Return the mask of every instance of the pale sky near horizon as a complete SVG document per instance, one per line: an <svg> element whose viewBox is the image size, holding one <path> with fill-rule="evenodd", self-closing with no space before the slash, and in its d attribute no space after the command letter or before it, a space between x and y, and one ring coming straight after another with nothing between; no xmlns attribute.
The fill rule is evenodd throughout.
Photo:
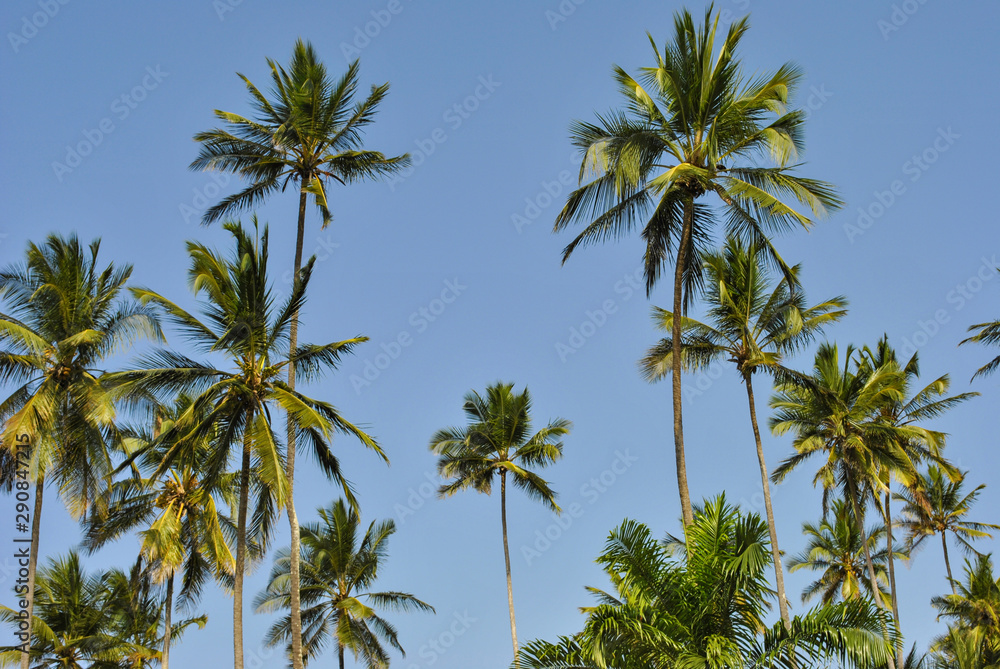
<svg viewBox="0 0 1000 669"><path fill-rule="evenodd" d="M310 40L335 75L360 56L362 87L389 81L392 88L365 140L368 147L394 154L410 151L417 166L396 182L330 188L334 223L324 231L310 210L305 250L318 256L301 339L321 343L363 334L372 339L332 377L307 388L377 435L392 461L388 468L350 439L337 439L337 453L360 494L364 519L395 518L398 526L381 586L413 593L436 607L438 614L389 614L409 654L392 665L408 669L508 666L510 650L498 500L470 493L441 501L429 496L435 461L426 444L436 429L462 423L462 394L501 379L531 388L537 426L558 415L574 422L562 462L544 472L570 512L558 522L543 508L514 493L508 505L519 639L549 638L580 630L586 585L607 586L594 560L611 529L627 516L649 524L658 536L678 528L679 510L673 465L669 384L647 385L634 364L659 336L649 319L650 305L670 306L670 284L664 281L647 300L635 278L643 250L638 239L580 250L562 267L559 252L571 237L550 230L580 163L569 142L568 125L617 106L612 64L632 72L652 62L646 30L661 44L670 37L677 3L576 0L501 3L403 0L339 1L188 0L166 3L11 0L0 6L0 75L7 94L0 113L5 194L0 233L0 265L20 260L26 243L53 231L103 239L102 258L135 265L134 281L189 304L184 240L195 238L223 248L227 232L197 224L203 209L237 188L236 180L187 170L198 149L191 136L214 125L213 108L248 114L247 96L237 70L261 86L267 83L266 57L287 63L296 37ZM726 21L749 12L752 26L741 48L747 70L765 72L793 59L806 73L797 101L810 112L802 174L836 183L848 205L808 233L796 231L775 240L786 260L803 265L802 281L812 301L845 295L851 312L827 334L843 346L873 344L886 332L898 350L919 350L925 380L950 373L953 391L983 393L932 425L949 433L948 457L969 473L969 485L988 484L972 518L1000 522L1000 466L995 427L1000 378L968 379L998 351L958 344L969 325L1000 318L992 157L998 154L996 29L1000 16L997 3L888 0L802 3L720 0ZM685 430L692 495L699 500L725 490L730 500L762 513L759 477L742 386L730 368L685 377ZM939 540L933 539L898 574L903 632L922 649L942 629L928 602L947 590ZM213 585L198 608L211 618L205 631L191 630L171 655L177 666L226 666L231 660L231 602ZM792 555L804 547L800 524L819 520L821 491L812 487L813 462L773 490L782 549ZM285 192L257 212L271 227L271 257L280 290L292 261L295 195ZM284 665L258 643L274 616L253 614L249 601L265 584L269 561L247 579L247 667ZM64 552L79 543L79 530L50 493L44 515L42 558ZM338 491L304 463L296 483L299 516L308 522ZM127 565L134 557L135 541L125 541L86 560L89 565ZM772 468L791 452L790 440L764 432L765 449ZM799 572L786 577L794 614L811 574ZM758 412L764 420L769 387L758 380ZM287 545L287 522L282 517L274 545ZM952 566L960 573L963 553L951 542ZM0 541L11 541L11 523L3 522ZM170 345L184 349L183 339L170 331ZM793 362L807 369L809 353Z"/></svg>

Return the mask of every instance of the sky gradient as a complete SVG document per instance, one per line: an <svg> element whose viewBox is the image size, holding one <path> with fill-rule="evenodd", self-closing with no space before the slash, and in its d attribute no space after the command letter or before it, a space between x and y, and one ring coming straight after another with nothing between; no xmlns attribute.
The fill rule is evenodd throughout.
<svg viewBox="0 0 1000 669"><path fill-rule="evenodd" d="M531 388L538 427L557 415L574 421L562 462L544 473L571 512L557 522L545 508L514 495L508 504L519 639L550 638L580 629L587 585L606 586L594 561L610 529L627 516L648 523L658 535L679 529L668 384L647 385L635 363L659 337L649 318L651 305L670 306L670 284L664 281L647 300L637 278L643 248L638 239L580 250L562 267L559 254L571 235L552 235L551 227L580 166L568 138L569 123L617 106L612 65L634 72L652 61L646 30L661 44L670 36L677 3L576 0L500 3L404 0L364 2L230 0L153 3L12 0L0 6L0 77L7 94L0 110L4 204L0 221L0 265L20 260L26 243L53 231L102 238L103 260L135 264L134 281L191 307L184 241L193 238L228 248L227 232L198 225L203 210L239 186L234 178L187 171L198 150L191 136L215 125L212 109L249 113L240 73L265 86L268 57L285 64L298 36L311 41L334 75L360 56L362 86L391 81L391 89L365 145L388 154L411 152L415 167L393 182L329 188L334 221L325 231L310 210L305 249L318 257L299 337L305 342L326 342L363 334L372 339L332 377L306 388L376 434L392 461L388 468L350 439L337 439L335 449L360 494L364 521L394 517L398 525L381 585L414 593L437 608L437 615L392 614L408 656L394 667L505 667L510 654L498 500L470 493L438 501L429 438L439 428L462 423L462 395L501 379ZM802 281L812 302L844 294L851 313L827 333L840 344L874 344L884 332L904 354L918 347L925 380L950 372L953 391L983 394L932 425L951 434L947 454L976 484L988 483L973 518L996 522L1000 503L995 425L998 379L968 380L996 352L958 344L969 325L1000 316L992 156L998 155L996 33L1000 10L996 3L928 0L799 3L721 0L724 19L752 15L741 55L748 70L768 71L791 59L806 71L797 105L810 110L802 174L836 183L848 205L808 233L795 231L775 241L786 260L803 265ZM697 500L725 490L730 500L764 513L745 397L735 371L722 367L685 378L685 437L692 496ZM939 542L933 541L897 574L903 630L921 649L939 631L929 600L947 589ZM224 666L231 661L231 600L212 586L199 607L211 618L205 631L190 631L171 656L179 666ZM779 534L786 555L802 550L801 523L820 517L820 497L807 466L773 490ZM277 290L286 290L292 261L296 193L285 192L257 212L271 227L271 257ZM265 585L266 562L247 581L247 667L283 665L258 643L273 616L252 614L249 601ZM79 542L79 531L51 494L43 518L42 557L64 552ZM303 523L338 495L314 467L299 467L296 504ZM128 539L87 560L88 564L128 564L136 545ZM764 432L765 450L772 467L791 452L790 440ZM800 571L785 579L794 614L809 575ZM762 380L757 390L763 420L768 390ZM282 518L275 545L287 545L287 522ZM184 349L182 338L170 331L169 344ZM811 351L793 362L807 369Z"/></svg>

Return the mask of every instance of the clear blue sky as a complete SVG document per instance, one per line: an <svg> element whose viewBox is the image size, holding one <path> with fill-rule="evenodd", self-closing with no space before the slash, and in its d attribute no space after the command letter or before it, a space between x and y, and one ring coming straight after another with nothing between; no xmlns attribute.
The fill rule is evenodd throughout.
<svg viewBox="0 0 1000 669"><path fill-rule="evenodd" d="M208 0L158 3L10 0L0 7L4 207L0 229L0 261L18 261L27 241L53 231L103 238L104 259L135 263L135 282L187 301L185 239L227 244L225 232L197 225L201 209L238 186L186 170L197 151L191 135L214 125L212 109L248 112L239 72L264 85L267 56L285 63L297 36L311 40L334 73L360 52L364 85L391 81L392 89L366 142L388 153L412 152L421 164L402 182L331 189L335 221L325 232L311 213L305 248L320 253L301 337L320 343L364 333L371 338L335 377L309 388L376 433L393 461L388 469L347 438L337 441L338 454L359 490L366 519L395 517L399 526L382 585L412 592L436 606L439 615L393 615L409 655L395 666L454 668L507 665L509 644L498 499L468 494L444 501L419 497L435 461L425 446L435 429L461 422L462 393L500 379L529 384L539 424L559 415L575 422L562 462L547 472L564 506L579 503L581 513L531 565L521 552L555 521L546 510L515 495L510 504L510 533L519 634L523 640L578 631L586 585L605 585L594 560L611 528L628 516L647 522L658 534L678 529L668 385L645 385L634 364L657 336L649 321L650 304L669 305L670 285L658 286L650 300L627 286L642 254L637 240L581 251L561 268L558 253L569 238L550 231L566 189L559 176L573 167L567 125L616 105L611 66L634 70L651 62L646 30L663 43L679 3L581 1L524 2L287 2ZM787 260L803 263L806 290L816 300L843 293L851 300L851 315L828 334L839 342L872 343L886 331L900 350L915 340L927 378L951 372L954 392L976 389L984 394L935 425L951 434L949 454L977 483L989 483L975 516L997 521L1000 498L996 436L997 378L968 384L973 371L996 352L957 345L968 325L1000 316L993 158L1000 150L997 132L996 3L925 0L804 3L721 0L729 17L752 13L742 56L750 69L771 69L793 59L807 72L799 103L810 107L805 174L837 183L849 205L810 233L793 233L776 242ZM690 377L685 419L690 484L696 499L724 491L760 511L756 464L741 386L732 371L721 367L713 376ZM899 576L903 630L922 647L939 630L928 600L946 589L939 543L931 542ZM214 586L206 592L207 630L189 632L173 657L180 666L224 666L231 661L231 602ZM800 523L818 519L820 494L804 469L773 491L784 550L801 550ZM286 192L258 212L272 227L272 257L278 275L291 266L295 197ZM44 517L43 556L67 551L80 533L51 495ZM314 471L302 467L297 505L305 521L338 493ZM556 347L590 318L601 323L571 355ZM614 467L618 451L634 458L602 493L587 483ZM88 562L127 564L135 544L124 542ZM272 619L251 613L247 605L248 654ZM790 452L789 440L764 436L772 465ZM412 342L391 359L379 356L403 332ZM787 578L795 612L807 574ZM266 563L249 580L247 602L265 584ZM352 41L380 16L383 24L368 41ZM66 153L80 142L97 144L78 161ZM441 656L429 648L431 639L450 645ZM450 283L452 303L435 302ZM251 667L281 665L276 655ZM284 520L276 544L287 542Z"/></svg>

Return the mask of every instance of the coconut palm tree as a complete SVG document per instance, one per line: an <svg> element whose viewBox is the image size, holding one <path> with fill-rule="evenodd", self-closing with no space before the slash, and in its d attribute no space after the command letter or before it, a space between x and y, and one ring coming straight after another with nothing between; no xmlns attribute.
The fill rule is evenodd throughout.
<svg viewBox="0 0 1000 669"><path fill-rule="evenodd" d="M513 392L513 383L496 383L487 387L485 396L473 390L465 395L463 409L469 422L465 428L450 427L440 430L431 438L430 449L439 456L437 471L446 481L439 489L439 496L446 497L469 488L481 493L491 494L495 478L499 478L501 517L510 622L515 661L518 655L518 648L507 532L506 495L508 476L512 485L558 513L557 494L533 469L551 465L562 457L563 445L559 439L569 433L572 423L559 417L532 435L531 398L527 387L520 394Z"/></svg>
<svg viewBox="0 0 1000 669"><path fill-rule="evenodd" d="M193 138L201 144L198 157L190 164L192 169L207 170L216 169L236 174L248 183L243 190L224 199L204 213L203 223L210 223L242 210L253 208L290 183L299 190L293 281L300 281L307 202L310 195L321 216L324 229L332 219L325 187L331 182L345 184L389 176L409 166L409 156L386 157L383 153L363 148L363 130L372 123L389 89L388 83L372 87L367 98L355 104L360 64L356 59L339 79L333 81L311 44L298 39L288 69L269 59L272 86L269 97L240 73L250 95L253 115L249 118L216 109L215 115L226 126L199 133ZM291 532L292 580L298 584L299 527L294 505L295 432L289 425L286 436L288 447L286 464L289 493L287 508ZM293 641L297 659L301 644L301 626L298 588L293 588L292 603ZM292 314L289 331L291 351L298 346L298 310ZM296 369L290 365L287 371L289 388L295 389ZM294 669L302 669L301 660L293 659Z"/></svg>
<svg viewBox="0 0 1000 669"><path fill-rule="evenodd" d="M782 375L771 403L774 413L769 422L774 435L793 434L796 453L785 459L773 473L772 480L779 482L800 465L815 457L822 457L822 463L812 482L823 486L823 510L825 516L829 494L837 488L848 505L860 533L864 525L864 509L885 487L885 471L913 471L914 465L901 444L927 439L926 430L911 425L896 426L881 420L882 406L903 400L905 388L903 371L894 363L874 368L858 363L854 347L848 347L842 365L836 344L824 343L817 349L812 375L788 373ZM870 585L877 605L891 609L881 595L869 547L862 543ZM895 660L890 659L889 669L895 669Z"/></svg>
<svg viewBox="0 0 1000 669"><path fill-rule="evenodd" d="M206 582L213 577L231 576L234 571L234 560L224 529L232 522L219 510L218 503L236 507L235 475L231 474L209 478L202 476L214 445L209 437L192 442L175 457L159 478L135 476L113 483L96 511L89 516L85 531L84 547L92 552L138 528L145 528L140 531L140 556L148 563L147 574L157 585L165 583L164 626L160 667L169 668L169 651L172 641L175 576L180 576L181 585L177 602L187 608L196 603ZM151 444L141 458L142 470L148 473L156 471L169 451L176 445L174 441L157 441L156 437L164 431L176 436L173 426L194 403L190 397L181 394L170 407L159 407L152 432L134 428L126 429L125 451L130 452Z"/></svg>
<svg viewBox="0 0 1000 669"><path fill-rule="evenodd" d="M172 301L148 289L132 289L141 301L154 304L178 327L198 350L215 352L229 365L220 367L166 349L143 356L133 370L108 375L107 382L124 400L145 401L151 396L161 400L185 391L195 399L158 441L171 444L151 477L158 480L190 445L211 436L216 441L201 476L209 481L225 474L234 451L240 458L235 536L236 550L233 585L235 669L243 669L242 597L244 576L248 557L248 538L252 553L263 552L270 539L276 514L289 500L283 453L271 421L273 407L285 411L301 443L310 445L322 471L352 495L329 443L335 431L352 435L385 459L384 453L369 435L342 417L333 405L303 395L281 380L288 366L296 366L299 375L308 380L336 367L338 360L365 337L319 345L303 345L289 351L288 334L292 317L304 301L314 259L307 263L287 300L277 305L268 281L268 228L259 233L255 218L252 236L238 222L224 225L235 239L234 253L228 258L197 242L188 242L190 282L197 295L204 295L202 320ZM256 501L248 528L249 494L253 487ZM152 449L153 445L136 450L131 460Z"/></svg>
<svg viewBox="0 0 1000 669"><path fill-rule="evenodd" d="M0 270L0 299L3 305L0 320L0 381L15 388L0 405L3 436L2 443L10 465L14 445L27 439L31 446L31 474L35 490L31 526L31 539L27 588L33 594L37 561L45 482L54 481L71 516L79 519L100 494L113 468L112 455L107 445L114 428L115 407L100 385L101 367L108 356L129 347L142 337L163 338L154 313L130 300L123 290L131 275L132 265L99 265L99 239L84 247L76 236L63 237L53 233L40 246L29 242L23 263ZM31 482L17 479L18 492L27 491ZM28 597L28 616L33 615L34 597ZM21 662L22 669L28 669L28 655Z"/></svg>
<svg viewBox="0 0 1000 669"><path fill-rule="evenodd" d="M961 655L970 658L978 655L984 667L993 667L1000 664L1000 580L993 571L993 564L990 555L978 555L974 563L966 560L964 582L958 582L957 589L950 595L935 597L931 602L938 612L938 618L945 618L951 624L950 633L935 643L936 648L947 656Z"/></svg>
<svg viewBox="0 0 1000 669"><path fill-rule="evenodd" d="M859 533L848 504L839 499L834 501L831 509L832 517L823 517L818 524L803 523L803 532L808 539L806 548L799 554L789 559L788 563L790 572L806 569L822 572L820 578L805 587L802 593L803 603L820 594L822 603L827 604L842 600L858 599L865 595L874 598L871 583L865 575L866 565L864 554L866 546L871 556L882 598L889 599L887 570L888 552L883 542L888 529L882 524L876 524ZM897 552L896 557L903 559L907 557L905 553Z"/></svg>
<svg viewBox="0 0 1000 669"><path fill-rule="evenodd" d="M955 595L955 583L950 565L946 535L951 532L962 548L971 553L978 554L970 542L980 538L992 538L987 530L1000 530L1000 526L989 523L974 522L966 519L981 492L986 487L984 483L963 496L963 487L967 472L961 472L951 481L941 468L932 464L925 473L920 473L910 486L896 494L896 498L904 503L902 525L907 531L907 542L914 548L920 545L927 537L940 533L948 580Z"/></svg>
<svg viewBox="0 0 1000 669"><path fill-rule="evenodd" d="M892 645L881 637L880 626L888 617L864 598L823 606L793 618L790 630L780 620L768 628L763 621L769 604L767 526L757 514L740 512L720 496L696 510L694 522L685 528L685 540L655 541L649 528L629 519L613 530L598 561L616 590L611 593L589 588L597 597L598 605L582 609L588 615L582 633L553 642L530 642L521 653L521 666L527 669L585 668L620 669L645 669L649 667L702 667L753 668L822 666L824 661L838 659L843 667L874 667L891 657Z"/></svg>
<svg viewBox="0 0 1000 669"><path fill-rule="evenodd" d="M920 388L919 354L915 351L902 367L903 394L901 398L882 404L879 418L888 425L897 427L916 426L926 420L939 416L979 393L963 393L949 397L950 378L946 373ZM885 533L888 574L893 614L897 629L901 629L894 566L893 528L896 524L891 511L891 485L893 478L905 486L913 483L918 475L916 469L883 470L883 500L882 505ZM953 477L958 472L940 456L945 443L945 434L926 429L897 442L913 463L925 461L936 462ZM874 349L864 347L860 363L872 370L886 365L899 365L896 353L885 334ZM904 661L902 644L897 649L897 658L900 663Z"/></svg>
<svg viewBox="0 0 1000 669"><path fill-rule="evenodd" d="M842 204L829 184L797 176L795 163L803 146L804 111L787 109L802 73L789 63L766 75L748 74L736 52L750 25L746 17L733 23L716 51L716 34L719 18L710 5L700 26L686 10L676 14L674 38L660 50L650 36L656 66L643 68L638 81L618 66L614 70L624 107L598 118L596 123L575 121L570 132L582 155L580 188L572 192L554 224L557 232L579 222L587 225L563 251L564 263L577 247L628 235L640 223L646 248L644 261L647 293L671 261L674 265L672 313L683 315L702 283L702 262L717 227L765 247L776 264L785 268L766 235L798 226L808 228L814 221L788 203L793 201L819 218ZM681 402L681 320L674 321L672 377L675 456L680 499L685 525L693 519L686 475Z"/></svg>
<svg viewBox="0 0 1000 669"><path fill-rule="evenodd" d="M383 643L405 654L399 643L395 627L378 613L376 609L435 611L432 607L411 594L395 591L372 591L388 554L388 540L395 531L394 521L372 522L361 537L360 517L340 499L326 508L318 508L320 522L304 525L302 532L303 553L301 562L303 569L301 598L305 606L303 613L307 631L303 643L303 662L307 664L317 658L329 642L333 642L336 648L340 669L345 667L345 651L351 651L356 661L361 658L368 669L380 669L388 666L390 658ZM289 551L283 548L276 556L268 587L254 600L258 613L290 609ZM285 616L271 627L266 637L269 646L286 645L291 655L290 616Z"/></svg>
<svg viewBox="0 0 1000 669"><path fill-rule="evenodd" d="M981 323L969 326L968 331L976 333L971 336L963 340L959 344L960 346L968 343L980 343L992 346L1000 344L1000 320ZM978 377L992 374L1000 365L1000 356L997 356L987 364L977 370L971 379L974 380ZM1000 267L996 269L1000 272Z"/></svg>
<svg viewBox="0 0 1000 669"><path fill-rule="evenodd" d="M771 375L782 370L783 354L797 350L810 341L828 324L837 321L846 314L846 299L838 296L808 308L803 292L795 288L800 266L791 267L790 275L774 283L769 276L765 249L759 244L746 245L737 238L730 238L721 252L705 254L707 323L681 316L681 344L682 366L687 370L693 370L723 359L734 363L746 389L760 472L781 617L787 628L790 622L775 521L772 508L769 477L758 424L752 377L757 372ZM654 346L640 362L640 368L647 381L658 381L672 372L673 341L667 336ZM673 330L673 312L654 307L653 318L659 328L668 332Z"/></svg>

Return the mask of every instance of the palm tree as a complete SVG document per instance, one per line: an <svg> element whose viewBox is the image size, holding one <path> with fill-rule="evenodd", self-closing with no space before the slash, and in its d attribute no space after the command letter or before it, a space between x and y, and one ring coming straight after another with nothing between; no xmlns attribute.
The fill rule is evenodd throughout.
<svg viewBox="0 0 1000 669"><path fill-rule="evenodd" d="M867 503L885 488L884 471L913 471L914 465L900 444L927 439L926 430L912 426L894 426L881 419L882 406L903 400L904 393L904 374L895 363L874 368L857 363L854 347L848 347L842 366L837 345L825 343L817 349L812 375L788 373L782 375L771 403L774 413L769 422L773 433L779 435L791 432L796 453L783 461L775 471L771 479L779 483L793 470L815 455L824 459L812 482L823 485L823 508L825 516L829 493L838 487L849 506L859 534L864 526L864 510ZM881 594L868 544L862 543L872 593L878 606L889 608ZM895 669L895 660L890 660L889 669Z"/></svg>
<svg viewBox="0 0 1000 669"><path fill-rule="evenodd" d="M745 385L761 477L781 617L787 628L790 622L775 521L773 516L769 478L757 418L752 376L758 372L773 374L783 369L783 354L798 349L810 341L829 323L837 321L845 315L846 299L837 297L807 308L804 294L795 288L799 271L798 264L790 270L791 279L784 277L774 285L768 276L766 252L761 244L753 244L748 247L736 238L729 238L722 252L706 254L704 259L707 281L705 300L708 306L708 324L681 316L681 344L682 366L689 371L723 359L733 362ZM670 374L672 369L673 342L669 336L653 346L639 364L646 380L657 381ZM654 320L660 329L673 332L673 313L654 307Z"/></svg>
<svg viewBox="0 0 1000 669"><path fill-rule="evenodd" d="M769 591L766 575L768 568L767 526L757 514L740 512L720 496L696 510L694 522L685 528L685 540L655 541L649 528L629 519L613 530L598 560L616 590L612 594L591 588L599 604L582 610L588 616L582 633L551 643L540 641L529 643L521 653L521 666L527 669L585 668L620 669L645 669L649 667L700 667L755 668L817 666L835 658L845 667L874 667L891 657L893 647L880 635L880 623L888 623L886 615L862 599L817 607L793 619L790 630L780 621L767 628L764 623Z"/></svg>
<svg viewBox="0 0 1000 669"><path fill-rule="evenodd" d="M206 581L213 576L232 575L234 570L234 559L223 528L232 523L216 506L219 501L235 507L235 476L231 474L209 478L202 475L211 456L212 440L205 438L194 442L181 452L159 478L136 476L115 482L106 493L99 510L90 515L85 531L84 547L92 552L140 527L140 555L150 566L148 573L158 585L165 582L164 627L160 664L163 669L168 669L173 630L171 619L174 603L174 577L180 575L179 603L188 608L196 602ZM152 434L132 428L126 431L133 436L126 440L126 452L151 444L141 459L146 473L156 471L175 442L156 441L156 437L162 430L177 436L171 428L192 405L192 399L181 394L171 407L161 407L156 417Z"/></svg>
<svg viewBox="0 0 1000 669"><path fill-rule="evenodd" d="M383 643L405 654L398 640L395 627L378 614L375 609L434 611L433 607L407 593L392 591L371 591L388 556L388 539L395 531L394 521L372 522L360 538L360 517L340 499L326 508L318 508L320 522L303 526L303 556L302 598L307 631L303 643L303 662L307 664L319 655L329 641L335 642L340 668L345 669L345 650L351 650L356 661L360 656L368 669L379 669L389 666L389 657ZM283 549L276 556L268 587L254 601L258 613L290 608L290 570L288 549ZM290 655L290 616L285 616L271 627L266 638L268 645L287 644Z"/></svg>
<svg viewBox="0 0 1000 669"><path fill-rule="evenodd" d="M940 376L921 388L916 385L920 376L918 352L914 352L902 368L903 376L903 397L881 405L880 419L892 427L912 426L921 421L937 417L979 393L963 393L952 396L947 395L951 383L947 374ZM891 481L896 477L903 486L914 483L917 475L916 469L883 470L883 515L886 531L885 535L888 573L893 614L897 629L901 629L894 565L893 530L895 523L891 510ZM945 434L936 431L924 430L897 442L912 462L929 461L939 463L951 476L958 473L939 455L945 443ZM896 354L885 334L874 350L865 347L860 363L875 370L884 365L899 365ZM897 658L900 663L904 661L902 644L897 649Z"/></svg>
<svg viewBox="0 0 1000 669"><path fill-rule="evenodd" d="M970 542L975 539L993 537L986 530L1000 530L1000 525L968 521L966 517L982 491L987 486L979 485L964 497L962 489L967 472L961 472L952 480L948 480L944 471L938 466L930 465L926 474L920 473L910 486L896 494L896 498L904 503L903 514L903 526L907 531L908 544L915 548L929 536L940 534L948 580L955 595L955 583L950 565L947 543L947 535L950 531L966 551L977 554Z"/></svg>
<svg viewBox="0 0 1000 669"><path fill-rule="evenodd" d="M240 454L234 583L234 668L243 669L242 597L249 538L251 551L262 553L270 539L276 512L288 502L288 487L282 450L271 423L271 407L285 410L299 440L310 445L322 470L352 495L329 444L335 431L353 435L384 458L381 449L369 435L343 418L334 406L294 391L280 378L291 365L307 380L335 367L341 357L366 338L287 349L288 334L292 317L304 301L314 259L310 259L286 301L277 306L267 279L268 237L266 226L258 241L235 222L224 225L235 239L235 253L228 259L201 244L188 241L191 264L189 280L197 295L205 294L203 321L177 304L148 289L132 289L144 303L152 302L179 328L198 350L214 352L229 361L228 370L164 349L141 358L134 370L108 375L108 382L125 399L140 400L185 392L195 398L191 405L159 439L171 443L152 478L159 479L188 446L212 435L216 440L201 477L209 481L225 474L234 450ZM251 486L255 489L256 503L248 529L248 503ZM149 447L135 451L133 459L147 451Z"/></svg>
<svg viewBox="0 0 1000 669"><path fill-rule="evenodd" d="M242 191L227 197L206 211L202 222L207 224L244 209L252 208L291 183L299 188L298 216L293 271L294 282L300 281L307 200L311 194L325 228L332 219L325 186L332 180L344 185L396 173L409 165L409 154L393 157L362 148L363 130L374 121L378 107L387 94L389 83L372 87L368 97L358 104L353 104L358 85L359 61L353 61L339 80L333 81L311 45L299 39L296 43L288 70L268 58L272 82L271 99L240 73L249 93L254 114L249 118L216 109L215 116L227 126L199 133L193 138L202 145L198 156L191 165L191 169L215 169L235 173L249 183ZM289 493L288 514L291 532L291 571L293 584L299 584L299 529L294 504L295 432L290 419L286 436L288 444L286 464ZM292 591L293 667L300 669L301 625L297 586ZM298 343L298 309L292 313L289 329L290 349L294 351ZM290 365L287 371L289 387L294 390L296 370Z"/></svg>
<svg viewBox="0 0 1000 669"><path fill-rule="evenodd" d="M27 437L31 447L31 474L35 486L27 585L29 594L34 593L44 489L47 480L54 480L71 515L78 520L100 493L113 468L107 437L113 431L114 405L100 386L101 366L107 357L134 344L140 337L163 338L153 312L126 299L122 292L132 272L131 265L101 267L98 261L99 239L84 248L76 236L62 237L53 233L40 246L29 242L24 263L0 270L0 295L5 307L0 319L0 381L16 387L0 405L0 419L3 423L3 446L10 464L14 445ZM28 617L33 614L34 596L28 597ZM18 479L18 491L27 490L29 482ZM28 655L23 656L21 669L28 668Z"/></svg>
<svg viewBox="0 0 1000 669"><path fill-rule="evenodd" d="M518 648L507 532L506 489L508 474L513 485L558 513L556 495L547 482L530 469L551 465L562 457L563 445L559 439L569 433L572 424L560 418L552 420L547 426L532 435L531 400L527 387L520 395L514 392L512 383L495 383L487 388L485 396L473 390L465 395L463 409L469 422L465 428L450 427L440 430L431 438L430 449L439 456L437 471L447 481L439 489L439 496L446 497L469 488L488 495L492 492L494 479L499 477L502 529L510 622L515 661L518 655Z"/></svg>
<svg viewBox="0 0 1000 669"><path fill-rule="evenodd" d="M727 233L764 246L776 264L787 269L771 246L766 234L796 226L807 228L814 222L784 201L790 197L819 217L842 204L829 184L797 176L794 161L803 147L804 112L786 108L802 75L794 65L785 64L769 75L748 75L736 53L749 25L746 18L733 22L715 55L716 33L719 17L710 6L700 27L686 10L675 16L675 38L660 51L650 35L657 65L641 69L640 83L618 66L615 75L625 108L597 118L597 123L574 122L570 134L583 155L580 187L571 193L554 226L557 232L579 221L587 226L563 251L564 263L578 246L626 236L644 219L646 292L650 291L671 259L674 265L673 313L683 315L702 283L702 263L721 215ZM686 526L693 518L686 474L681 407L681 320L674 321L672 377L675 456L682 512ZM711 194L718 197L718 209L699 200Z"/></svg>
<svg viewBox="0 0 1000 669"><path fill-rule="evenodd" d="M965 582L959 582L957 590L951 595L935 597L931 603L939 612L938 618L946 618L951 624L950 634L936 642L937 648L947 654L955 655L960 645L973 646L975 650L967 649L962 655L970 656L979 655L983 666L993 667L1000 663L1000 579L993 573L993 565L990 555L978 555L974 564L966 560L965 571Z"/></svg>
<svg viewBox="0 0 1000 669"><path fill-rule="evenodd" d="M877 524L859 533L848 504L838 499L832 503L832 520L826 516L817 524L803 523L803 532L808 538L807 547L798 555L791 558L788 563L790 572L806 569L822 572L820 578L808 585L802 592L803 603L819 593L822 603L827 604L842 600L858 599L866 594L874 599L871 583L865 576L866 564L864 554L866 548L870 553L880 591L880 596L887 598L891 595L883 586L888 585L887 566L889 556L886 547L878 545L884 541L887 530L885 525ZM907 554L898 552L896 556L905 559Z"/></svg>
<svg viewBox="0 0 1000 669"><path fill-rule="evenodd" d="M992 346L1000 344L1000 320L981 323L969 326L968 331L976 333L959 343L960 346L969 343L980 343ZM980 376L986 376L996 371L1000 364L1000 356L998 356L976 371L971 380L974 380Z"/></svg>

